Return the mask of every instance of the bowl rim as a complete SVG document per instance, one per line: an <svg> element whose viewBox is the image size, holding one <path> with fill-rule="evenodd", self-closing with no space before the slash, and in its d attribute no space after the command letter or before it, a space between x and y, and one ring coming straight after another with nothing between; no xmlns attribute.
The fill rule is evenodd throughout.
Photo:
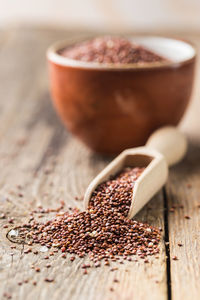
<svg viewBox="0 0 200 300"><path fill-rule="evenodd" d="M93 38L91 36L87 37L80 37L62 40L60 40L52 44L47 50L46 54L47 60L61 66L81 69L94 70L135 70L142 70L158 68L175 67L181 66L190 62L194 61L197 55L197 49L195 45L191 42L185 39L169 37L152 35L127 35L123 37L132 38L158 38L167 40L178 41L188 45L193 49L193 55L189 58L184 59L181 61L175 61L153 62L149 62L141 64L136 63L128 64L104 63L90 62L86 62L78 60L71 59L61 55L57 52L67 46L89 39Z"/></svg>

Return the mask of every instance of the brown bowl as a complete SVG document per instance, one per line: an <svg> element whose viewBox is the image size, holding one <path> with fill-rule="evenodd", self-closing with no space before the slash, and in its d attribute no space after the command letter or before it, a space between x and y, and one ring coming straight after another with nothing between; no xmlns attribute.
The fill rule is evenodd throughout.
<svg viewBox="0 0 200 300"><path fill-rule="evenodd" d="M77 61L61 56L57 51L70 44L65 41L57 43L48 49L47 55L49 64L49 69L52 97L57 111L64 123L70 131L92 149L98 152L105 153L117 153L126 148L143 145L152 131L163 125L176 125L182 117L190 98L194 76L194 71L196 52L193 46L189 43L179 40L160 37L139 37L130 39L171 60L171 62L136 64L128 64L124 65L114 64L105 64Z"/></svg>

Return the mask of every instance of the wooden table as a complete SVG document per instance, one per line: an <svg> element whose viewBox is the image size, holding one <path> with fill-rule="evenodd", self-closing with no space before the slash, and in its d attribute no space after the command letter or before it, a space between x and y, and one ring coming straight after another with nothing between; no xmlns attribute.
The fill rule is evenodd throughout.
<svg viewBox="0 0 200 300"><path fill-rule="evenodd" d="M200 207L200 139L200 89L198 85L200 78L199 68L192 101L187 113L181 125L182 129L187 135L190 143L187 157L182 163L171 169L168 182L164 189L137 215L137 219L163 228L163 239L160 244L161 251L158 259L152 258L150 264L128 262L119 266L119 270L111 273L109 267L104 267L90 270L88 276L83 276L83 271L80 267L83 262L77 258L73 263L68 259L63 259L59 253L47 261L53 266L48 269L44 266L48 263L43 257L47 254L41 252L37 255L23 253L27 246L17 245L17 249L11 249L12 244L6 237L8 230L13 227L26 221L28 212L41 203L44 207L57 207L61 198L68 204L82 208L82 202L74 199L83 195L86 187L92 178L106 165L109 160L94 154L63 128L52 107L49 94L45 55L46 48L57 39L74 37L75 33L62 30L19 28L0 31L0 111L1 115L0 136L0 164L1 168L0 185L0 213L5 213L5 217L1 214L0 224L1 228L0 239L0 299L6 293L10 294L13 299L80 299L101 300L118 299L127 300L135 299L139 300L154 299L196 300L200 298ZM200 48L200 34L176 35L189 38ZM10 217L14 217L14 224L9 224L8 228L4 228ZM45 276L56 279L52 284L44 281ZM41 272L36 272L30 268L32 264L41 268ZM174 213L169 210L173 206L183 206L183 208L175 208ZM119 283L112 283L115 277L119 278ZM29 281L19 286L18 281ZM173 260L173 256L177 256L179 260ZM187 214L191 219L183 218ZM178 243L183 243L182 247L178 247ZM34 281L38 282L36 286L32 285ZM115 291L109 290L112 285Z"/></svg>

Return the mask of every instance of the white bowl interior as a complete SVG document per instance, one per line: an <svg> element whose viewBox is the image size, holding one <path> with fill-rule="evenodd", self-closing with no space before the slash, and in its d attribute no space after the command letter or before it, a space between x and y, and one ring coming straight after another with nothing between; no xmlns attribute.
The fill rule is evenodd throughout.
<svg viewBox="0 0 200 300"><path fill-rule="evenodd" d="M131 41L141 45L158 54L174 62L181 62L190 59L195 55L195 51L193 47L189 44L183 41L174 39L159 37L137 37L129 39L131 40Z"/></svg>

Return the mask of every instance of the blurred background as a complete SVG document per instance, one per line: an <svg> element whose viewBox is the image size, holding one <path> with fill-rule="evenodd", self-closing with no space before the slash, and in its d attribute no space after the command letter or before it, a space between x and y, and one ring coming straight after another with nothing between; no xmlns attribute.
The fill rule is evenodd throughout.
<svg viewBox="0 0 200 300"><path fill-rule="evenodd" d="M65 26L71 29L84 29L103 30L126 31L132 30L141 31L154 31L163 30L174 31L195 31L200 30L200 0L114 0L27 0L0 0L0 26L6 26L11 23L29 23L38 25Z"/></svg>
<svg viewBox="0 0 200 300"><path fill-rule="evenodd" d="M1 50L2 58L0 62L1 66L1 90L0 95L2 99L6 96L10 99L8 94L13 92L9 89L11 78L13 85L23 85L25 80L29 81L30 71L42 74L38 80L39 84L42 88L44 96L40 97L46 99L46 104L49 108L50 97L49 92L46 62L46 50L53 43L58 40L74 38L81 36L89 36L97 33L131 33L135 34L139 33L161 35L186 39L191 41L196 45L198 52L200 48L200 0L88 0L0 0L0 35L1 33L0 45L4 45ZM195 116L199 117L199 85L195 84L193 89L192 100L180 125L185 129L188 125L194 128L191 134L198 135L196 128L197 124L191 121ZM198 72L200 64L197 60L196 74ZM1 105L5 106L5 102Z"/></svg>

